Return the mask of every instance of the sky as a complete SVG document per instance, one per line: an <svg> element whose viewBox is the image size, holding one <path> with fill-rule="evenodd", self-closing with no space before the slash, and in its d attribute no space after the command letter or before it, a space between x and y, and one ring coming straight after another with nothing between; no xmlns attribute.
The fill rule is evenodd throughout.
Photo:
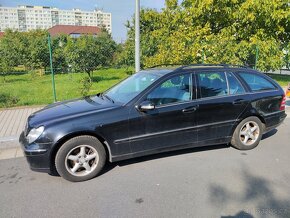
<svg viewBox="0 0 290 218"><path fill-rule="evenodd" d="M31 5L56 7L60 9L64 9L69 10L74 8L78 8L82 10L86 10L91 11L96 7L102 9L103 11L112 13L112 34L114 39L119 42L126 40L127 30L125 26L126 21L131 19L134 14L135 8L135 0L0 0L0 5L8 7L15 7L19 5ZM164 5L165 0L140 0L141 4L141 7L156 8L154 9L160 10Z"/></svg>

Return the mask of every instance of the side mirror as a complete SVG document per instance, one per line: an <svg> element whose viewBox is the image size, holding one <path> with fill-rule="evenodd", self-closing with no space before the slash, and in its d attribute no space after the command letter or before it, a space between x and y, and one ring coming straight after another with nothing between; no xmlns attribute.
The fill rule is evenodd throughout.
<svg viewBox="0 0 290 218"><path fill-rule="evenodd" d="M142 111L142 112L155 109L155 107L154 103L153 103L149 101L146 101L142 102L138 107L137 105L138 110Z"/></svg>

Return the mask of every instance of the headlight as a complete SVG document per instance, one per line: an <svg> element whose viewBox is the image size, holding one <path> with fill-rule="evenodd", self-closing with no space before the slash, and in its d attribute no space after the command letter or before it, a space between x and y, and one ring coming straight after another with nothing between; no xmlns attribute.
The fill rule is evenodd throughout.
<svg viewBox="0 0 290 218"><path fill-rule="evenodd" d="M29 143L31 143L38 139L43 132L44 131L44 127L43 126L39 126L41 127L31 129L28 135L27 134L27 139Z"/></svg>

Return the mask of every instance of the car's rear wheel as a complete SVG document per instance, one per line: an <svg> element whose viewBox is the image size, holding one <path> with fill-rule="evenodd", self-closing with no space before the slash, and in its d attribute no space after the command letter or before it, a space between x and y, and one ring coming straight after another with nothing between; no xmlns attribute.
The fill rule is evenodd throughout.
<svg viewBox="0 0 290 218"><path fill-rule="evenodd" d="M232 146L240 150L249 150L255 148L259 143L261 139L263 132L263 125L259 118L257 117L252 116L243 120L236 128L232 137L232 138L231 142Z"/></svg>
<svg viewBox="0 0 290 218"><path fill-rule="evenodd" d="M104 148L101 142L97 138L90 136L79 136L69 140L62 145L58 151L56 155L55 161L55 165L58 173L65 179L74 182L78 182L88 180L93 178L99 174L103 168L105 164L106 160L106 153Z"/></svg>

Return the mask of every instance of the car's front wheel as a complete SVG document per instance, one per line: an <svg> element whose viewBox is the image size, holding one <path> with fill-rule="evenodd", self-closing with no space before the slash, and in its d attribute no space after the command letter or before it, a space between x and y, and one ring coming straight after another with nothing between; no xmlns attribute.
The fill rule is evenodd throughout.
<svg viewBox="0 0 290 218"><path fill-rule="evenodd" d="M236 128L231 141L232 146L240 150L249 150L255 148L259 143L261 139L263 132L263 125L259 118L257 117L252 116L243 120Z"/></svg>
<svg viewBox="0 0 290 218"><path fill-rule="evenodd" d="M99 174L103 168L105 164L106 160L106 153L104 148L101 142L97 138L90 136L79 136L69 140L62 145L58 151L56 155L55 161L55 165L58 173L65 179L74 182L78 182L88 180L93 178Z"/></svg>

